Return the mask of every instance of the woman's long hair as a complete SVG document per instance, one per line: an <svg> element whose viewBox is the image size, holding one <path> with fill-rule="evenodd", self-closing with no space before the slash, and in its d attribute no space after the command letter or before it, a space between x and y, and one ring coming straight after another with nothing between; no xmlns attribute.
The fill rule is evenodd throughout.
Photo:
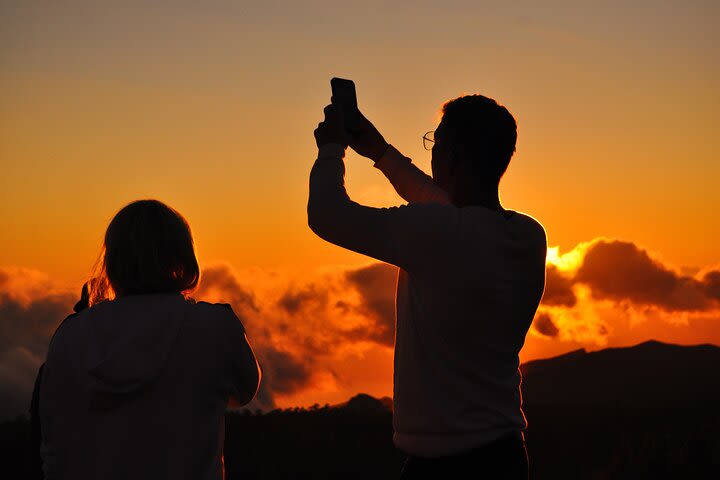
<svg viewBox="0 0 720 480"><path fill-rule="evenodd" d="M103 249L96 263L92 277L88 284L90 305L125 295L157 293L182 293L192 290L199 281L200 273L190 226L180 213L157 200L140 200L128 204L117 213L108 226L104 239Z"/></svg>

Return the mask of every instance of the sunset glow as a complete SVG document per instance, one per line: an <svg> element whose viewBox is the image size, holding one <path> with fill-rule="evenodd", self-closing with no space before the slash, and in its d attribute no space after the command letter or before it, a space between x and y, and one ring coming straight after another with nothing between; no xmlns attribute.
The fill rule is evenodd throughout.
<svg viewBox="0 0 720 480"><path fill-rule="evenodd" d="M720 220L719 161L720 63L716 22L720 7L712 2L605 2L593 15L559 1L543 5L527 0L484 8L479 2L419 2L409 9L373 1L351 8L325 0L313 2L280 2L272 8L242 5L197 7L186 1L178 8L84 5L66 9L52 2L4 7L0 22L0 328L5 343L0 347L1 400L20 406L57 325L68 314L99 253L105 228L117 209L137 198L158 198L180 211L193 227L203 279L193 298L231 303L264 365L267 379L257 403L266 408L343 402L358 392L391 397L395 269L321 241L307 227L308 174L317 152L312 133L329 101L332 75L355 79L360 106L390 142L429 173L431 155L422 148L421 135L436 126L441 103L465 92L482 93L507 106L519 124L518 150L500 187L503 204L538 218L548 233L546 294L521 352L522 362L575 350L631 345L651 339L681 344L720 343ZM346 183L351 199L381 208L403 202L371 161L348 153Z"/></svg>
<svg viewBox="0 0 720 480"><path fill-rule="evenodd" d="M559 246L548 247L547 254L547 263L555 266L559 269L564 271L575 270L579 267L582 261L583 253L583 245L579 245L573 250L561 254Z"/></svg>

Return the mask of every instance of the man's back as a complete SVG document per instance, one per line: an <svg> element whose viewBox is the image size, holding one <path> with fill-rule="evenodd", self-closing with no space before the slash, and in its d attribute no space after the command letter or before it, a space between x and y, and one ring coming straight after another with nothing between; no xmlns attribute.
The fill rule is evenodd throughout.
<svg viewBox="0 0 720 480"><path fill-rule="evenodd" d="M526 424L521 408L519 361L518 355L544 289L546 242L544 228L531 217L513 211L498 211L480 206L456 207L450 203L446 193L434 185L433 181L392 147L375 163L409 204L388 209L377 209L356 204L348 198L343 185L343 148L338 145L322 146L311 174L308 213L310 225L318 235L334 243L401 267L396 298L397 312L394 388L394 444L409 454L424 457L453 455L489 443L506 433L522 431Z"/></svg>
<svg viewBox="0 0 720 480"><path fill-rule="evenodd" d="M436 456L454 454L488 443L509 432L522 430L527 426L521 409L519 361L518 355L542 294L544 285L545 233L541 226L531 218L516 212L499 213L482 207L458 207L434 205L425 207L427 216L441 216L445 234L440 236L435 255L428 268L400 272L397 293L397 319L395 353L394 411L395 443L402 450L418 456Z"/></svg>

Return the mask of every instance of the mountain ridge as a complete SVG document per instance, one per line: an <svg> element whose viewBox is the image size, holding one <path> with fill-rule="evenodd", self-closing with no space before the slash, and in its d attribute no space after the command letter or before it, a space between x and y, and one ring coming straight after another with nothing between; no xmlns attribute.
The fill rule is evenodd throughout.
<svg viewBox="0 0 720 480"><path fill-rule="evenodd" d="M720 346L712 344L682 345L649 340L632 346L608 348L589 352L584 349L575 350L553 357L526 362L519 366L523 375L522 390L524 405L540 405L570 408L681 408L713 406L720 402L720 376L715 373L720 364ZM361 393L346 401L331 407L357 412L375 413L383 410L392 411L392 399L386 396L380 399Z"/></svg>
<svg viewBox="0 0 720 480"><path fill-rule="evenodd" d="M702 406L720 402L720 378L713 367L720 366L720 347L710 344L703 344L686 346L650 340L630 347L614 347L590 352L579 350L553 358L527 362L520 367L523 377L522 388L524 403L573 407L624 407L639 408L654 407L665 408Z"/></svg>

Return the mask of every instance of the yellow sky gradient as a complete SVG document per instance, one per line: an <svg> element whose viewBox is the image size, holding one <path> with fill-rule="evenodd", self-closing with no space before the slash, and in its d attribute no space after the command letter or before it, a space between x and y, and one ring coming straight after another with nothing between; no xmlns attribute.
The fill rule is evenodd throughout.
<svg viewBox="0 0 720 480"><path fill-rule="evenodd" d="M202 268L232 272L239 288L254 295L261 308L257 312L234 304L260 349L277 348L296 356L310 371L302 387L276 395L277 406L337 403L360 391L383 397L392 393L392 348L387 342L347 341L334 303L312 304L296 314L283 310L277 300L290 292L329 291L329 297L350 295L361 308L360 292L347 281L346 272L367 267L370 259L323 242L306 227L307 175L317 152L312 133L330 96L331 76L355 79L360 107L392 143L429 173L430 154L422 149L421 135L435 127L442 102L465 93L482 93L507 106L518 120L518 148L500 188L504 207L529 213L544 224L552 247L550 261L573 273L593 238L621 239L647 251L660 267L682 270L684 284L703 289L698 269L720 268L720 119L720 35L716 26L720 3L706 0L596 2L571 0L365 2L361 4L330 1L200 2L137 1L0 2L0 269L23 304L57 291L79 291L98 254L106 225L121 206L140 198L157 198L179 210L192 225ZM634 299L595 298L587 285L576 283L577 305L542 305L557 330L555 336L531 328L520 359L547 357L574 349L629 345L652 338L679 343L720 343L717 305L682 313ZM346 183L352 199L378 207L402 202L369 160L348 154ZM325 354L310 354L305 345L319 337L341 339ZM369 314L355 319L373 329L380 320ZM220 288L209 301L231 301Z"/></svg>
<svg viewBox="0 0 720 480"><path fill-rule="evenodd" d="M202 266L230 265L244 289L276 288L275 294L258 295L278 325L293 320L274 303L281 294L321 280L318 271L363 268L369 259L323 242L306 227L307 178L317 151L312 134L329 99L331 76L355 79L361 108L393 144L429 173L429 152L422 150L421 135L435 127L442 102L465 93L479 93L495 98L515 115L519 128L518 148L500 188L504 207L530 213L546 227L554 263L578 245L601 237L624 240L649 251L653 258L688 274L720 265L720 135L720 36L716 27L720 3L702 0L577 2L568 0L499 2L455 1L382 2L373 0L355 4L320 0L304 2L111 2L37 2L0 5L0 268L14 267L47 273L34 295L51 285L78 291L99 252L105 228L116 211L135 198L158 198L179 210L192 225ZM625 345L651 338L683 343L720 342L716 310L678 314L647 306L580 297L576 307L548 307L561 334L551 338L531 329L522 360L553 355L572 349ZM282 406L342 401L360 390L379 396L392 393L391 347L359 342L316 362L308 387L277 398ZM372 163L351 153L347 158L347 184L351 199L385 207L402 202ZM313 334L301 329L281 347L291 350ZM606 325L613 331L595 341L593 328ZM336 312L327 306L326 316L331 322Z"/></svg>
<svg viewBox="0 0 720 480"><path fill-rule="evenodd" d="M118 208L137 198L152 197L165 201L185 214L194 229L202 263L227 262L239 268L258 266L299 270L322 264L359 264L367 259L321 242L306 227L307 176L316 152L312 132L329 97L329 78L335 74L356 80L360 106L392 143L429 171L429 154L422 149L420 135L434 127L441 102L464 93L483 93L506 105L519 121L518 151L500 188L504 206L532 214L546 226L550 243L564 251L598 236L627 239L642 245L676 265L701 267L717 263L720 235L718 138L719 80L718 34L711 23L720 11L714 2L613 2L580 8L578 2L550 2L541 8L526 0L510 6L472 2L420 3L381 8L382 2L368 2L352 9L327 2L269 2L263 6L212 2L200 9L188 2L128 4L116 2L4 6L0 28L0 223L0 264L36 268L69 285L82 281L97 254L105 227ZM367 160L349 155L347 180L350 196L377 206L401 202Z"/></svg>

